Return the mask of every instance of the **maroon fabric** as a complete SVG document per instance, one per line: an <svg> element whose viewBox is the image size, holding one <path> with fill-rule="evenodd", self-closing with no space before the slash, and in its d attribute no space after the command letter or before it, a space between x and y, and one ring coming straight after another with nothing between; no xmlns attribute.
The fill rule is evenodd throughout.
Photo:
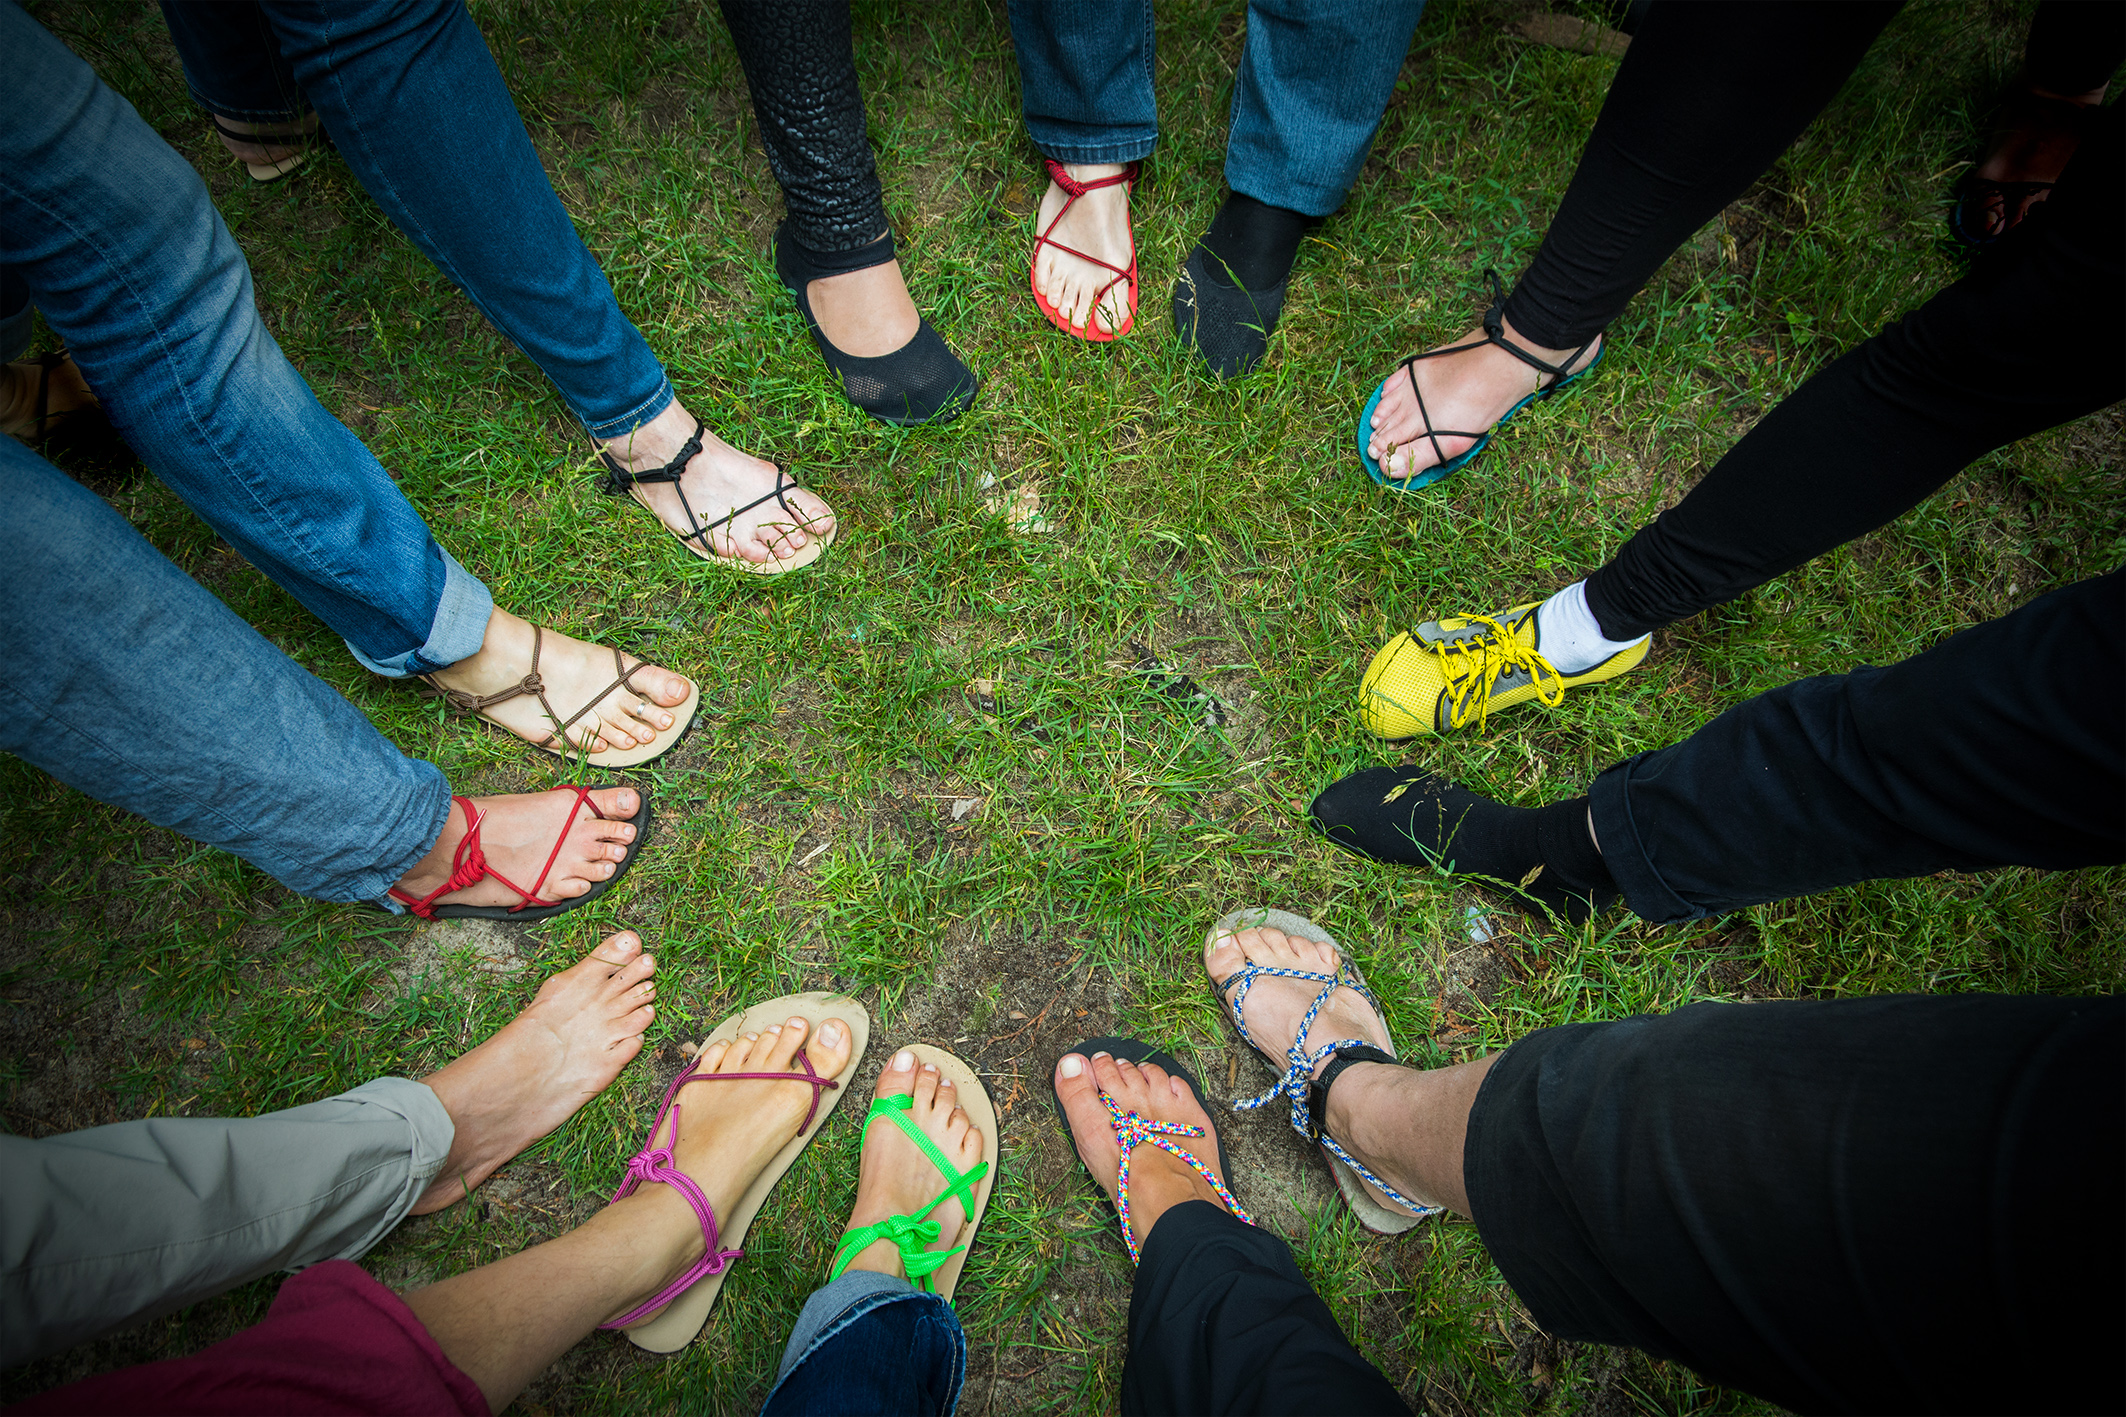
<svg viewBox="0 0 2126 1417"><path fill-rule="evenodd" d="M492 1417L478 1386L451 1363L412 1311L398 1297L350 1261L329 1261L310 1267L285 1282L263 1322L192 1356L122 1369L40 1394L6 1410L8 1414L229 1414L405 1414L409 1417Z"/></svg>

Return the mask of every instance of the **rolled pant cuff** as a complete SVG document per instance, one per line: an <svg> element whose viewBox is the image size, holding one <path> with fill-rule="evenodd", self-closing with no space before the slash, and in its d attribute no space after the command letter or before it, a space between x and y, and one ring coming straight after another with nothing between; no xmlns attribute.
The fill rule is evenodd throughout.
<svg viewBox="0 0 2126 1417"><path fill-rule="evenodd" d="M377 1106L406 1120L411 1140L408 1180L404 1194L370 1236L327 1258L356 1260L401 1221L423 1195L448 1156L455 1137L455 1123L435 1092L423 1083L400 1077L377 1078L326 1100Z"/></svg>
<svg viewBox="0 0 2126 1417"><path fill-rule="evenodd" d="M1157 133L1146 137L1100 142L1068 142L1048 140L1038 137L1034 139L1036 148L1047 158L1066 165L1101 164L1124 164L1140 161L1150 156L1157 144Z"/></svg>
<svg viewBox="0 0 2126 1417"><path fill-rule="evenodd" d="M597 422L586 416L583 420L590 434L596 441L623 437L656 418L674 401L675 393L667 377L660 377L658 388L647 398L633 408L618 416Z"/></svg>
<svg viewBox="0 0 2126 1417"><path fill-rule="evenodd" d="M1596 778L1589 790L1589 808L1602 859L1630 909L1648 923L1670 923L1704 918L1711 913L1682 898L1663 880L1631 811L1629 788L1633 773L1641 763L1664 750L1638 754L1607 769Z"/></svg>
<svg viewBox="0 0 2126 1417"><path fill-rule="evenodd" d="M792 1331L776 1376L777 1384L815 1348L865 1313L894 1298L918 1292L906 1279L871 1271L850 1270L813 1292L802 1309Z"/></svg>
<svg viewBox="0 0 2126 1417"><path fill-rule="evenodd" d="M267 110L248 108L238 105L226 105L212 100L189 82L187 86L193 101L208 114L238 122L265 123L283 123L299 121L309 110L297 95L297 107Z"/></svg>
<svg viewBox="0 0 2126 1417"><path fill-rule="evenodd" d="M347 644L354 657L371 671L386 677L402 678L442 669L479 652L495 605L488 588L455 560L447 551L437 547L445 567L445 585L425 643L419 648L383 661L371 658L349 640Z"/></svg>

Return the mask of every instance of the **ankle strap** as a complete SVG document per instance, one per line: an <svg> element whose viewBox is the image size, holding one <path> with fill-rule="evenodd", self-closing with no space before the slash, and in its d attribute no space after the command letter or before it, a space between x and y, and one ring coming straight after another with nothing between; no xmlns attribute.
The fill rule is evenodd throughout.
<svg viewBox="0 0 2126 1417"><path fill-rule="evenodd" d="M1343 1071L1357 1062L1395 1064L1399 1061L1390 1054L1370 1044L1358 1043L1343 1043L1332 1050L1332 1061L1310 1087L1308 1140L1319 1144L1325 1133L1324 1121L1330 1088Z"/></svg>
<svg viewBox="0 0 2126 1417"><path fill-rule="evenodd" d="M601 450L599 456L607 470L607 475L600 488L610 495L625 495L632 484L665 482L678 483L692 459L701 453L705 423L698 418L693 433L672 460L658 468L646 470L629 470L609 451Z"/></svg>
<svg viewBox="0 0 2126 1417"><path fill-rule="evenodd" d="M1504 350L1540 373L1551 378L1553 387L1566 376L1569 369L1595 342L1590 338L1558 364L1548 363L1505 337L1503 333L1503 308L1506 297L1500 277L1495 269L1486 269L1483 274L1492 291L1492 299L1482 320L1487 342Z"/></svg>
<svg viewBox="0 0 2126 1417"><path fill-rule="evenodd" d="M1091 192L1121 184L1135 185L1142 164L1136 162L1127 163L1124 172L1106 177L1082 182L1070 176L1064 164L1052 159L1044 158L1044 162L1051 179L1074 199L1083 197Z"/></svg>

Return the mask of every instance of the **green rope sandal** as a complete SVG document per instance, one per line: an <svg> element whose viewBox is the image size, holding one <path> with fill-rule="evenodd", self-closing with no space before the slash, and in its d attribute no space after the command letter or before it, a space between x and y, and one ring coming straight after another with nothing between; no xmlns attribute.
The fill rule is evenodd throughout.
<svg viewBox="0 0 2126 1417"><path fill-rule="evenodd" d="M883 1221L847 1233L838 1246L828 1280L838 1279L856 1255L879 1240L890 1240L899 1251L907 1278L920 1290L950 1299L995 1181L991 1162L986 1158L964 1173L952 1165L933 1141L909 1118L913 1095L903 1094L875 1097L865 1120L884 1117L910 1139L948 1182L940 1193L914 1215L892 1215ZM993 1154L997 1141L995 1111L979 1079L963 1061L925 1045L909 1045L907 1050L916 1054L917 1066L932 1064L955 1088L958 1102ZM957 1246L940 1251L928 1248L942 1237L942 1223L930 1218L933 1210L958 1197L966 1213Z"/></svg>

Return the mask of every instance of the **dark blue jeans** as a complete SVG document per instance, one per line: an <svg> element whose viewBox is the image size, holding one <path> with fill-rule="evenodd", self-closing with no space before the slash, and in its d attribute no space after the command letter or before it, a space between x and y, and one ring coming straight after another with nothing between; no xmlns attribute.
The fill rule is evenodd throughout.
<svg viewBox="0 0 2126 1417"><path fill-rule="evenodd" d="M542 369L595 438L620 437L663 411L674 395L661 365L617 303L611 287L552 189L484 39L460 0L277 0L273 3L165 0L163 9L195 99L217 115L259 122L297 117L308 102L371 197L409 239Z"/></svg>
<svg viewBox="0 0 2126 1417"><path fill-rule="evenodd" d="M1338 210L1363 165L1423 8L1423 0L1249 0L1245 43L1234 90L1226 167L1229 188L1269 205L1321 217ZM1151 154L1159 132L1153 85L1155 39L1151 0L1010 0L1009 15L1021 79L1024 114L1033 143L1048 157L1064 163L1126 163Z"/></svg>
<svg viewBox="0 0 2126 1417"><path fill-rule="evenodd" d="M965 1337L950 1303L935 1295L915 1290L905 1279L863 1271L850 1271L813 1293L803 1310L789 1340L776 1383L762 1409L762 1417L845 1417L849 1414L892 1414L896 1417L946 1417L954 1411L964 1377L966 1352Z"/></svg>

